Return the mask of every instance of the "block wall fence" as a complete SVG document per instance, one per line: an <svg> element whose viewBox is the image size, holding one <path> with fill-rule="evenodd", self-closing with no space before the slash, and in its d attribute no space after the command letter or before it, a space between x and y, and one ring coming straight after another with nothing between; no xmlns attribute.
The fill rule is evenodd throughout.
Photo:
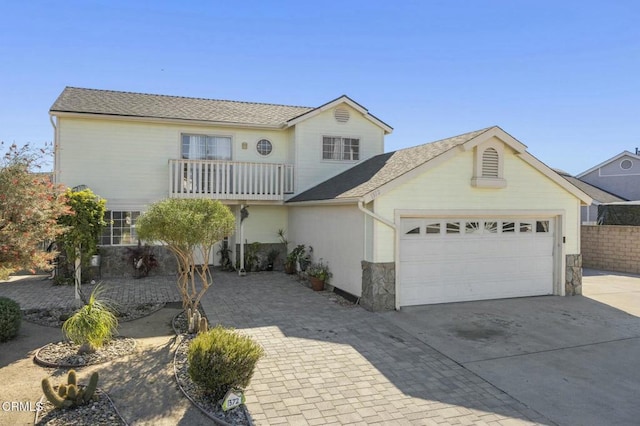
<svg viewBox="0 0 640 426"><path fill-rule="evenodd" d="M640 226L602 225L581 225L581 248L583 267L588 268L622 272L636 274L640 274Z"/></svg>

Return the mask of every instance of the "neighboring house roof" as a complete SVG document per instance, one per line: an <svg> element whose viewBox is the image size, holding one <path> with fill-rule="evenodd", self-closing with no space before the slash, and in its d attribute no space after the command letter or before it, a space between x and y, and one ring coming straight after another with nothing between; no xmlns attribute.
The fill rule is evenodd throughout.
<svg viewBox="0 0 640 426"><path fill-rule="evenodd" d="M595 166L575 176L579 179L588 174L596 170L625 156L628 156L635 159L640 160L640 156L625 150L621 153Z"/></svg>
<svg viewBox="0 0 640 426"><path fill-rule="evenodd" d="M568 173L558 169L554 169L557 173L569 182L591 197L597 204L628 201L624 198L590 184L570 175Z"/></svg>
<svg viewBox="0 0 640 426"><path fill-rule="evenodd" d="M421 173L425 167L432 165L439 164L438 160L444 160L456 154L456 147L465 151L470 149L494 136L498 137L508 145L525 161L554 181L587 204L591 204L591 198L582 191L570 184L551 169L526 152L526 146L521 143L497 126L487 128L467 133L453 137L384 154L373 157L288 200L289 203L323 201L370 201L386 189L391 189L400 178L405 176L410 177L415 173Z"/></svg>
<svg viewBox="0 0 640 426"><path fill-rule="evenodd" d="M293 106L270 104L183 97L70 87L66 87L50 109L50 113L68 113L163 119L173 119L195 121L263 125L277 127L283 127L285 122L315 109L310 107Z"/></svg>
<svg viewBox="0 0 640 426"><path fill-rule="evenodd" d="M367 119L383 129L387 133L391 133L393 129L388 125L369 113L367 109L345 95L339 97L319 107L308 107L246 102L184 97L71 87L66 87L50 109L51 115L74 114L125 117L143 119L182 120L188 121L277 128L290 127L319 113L344 103L358 111Z"/></svg>

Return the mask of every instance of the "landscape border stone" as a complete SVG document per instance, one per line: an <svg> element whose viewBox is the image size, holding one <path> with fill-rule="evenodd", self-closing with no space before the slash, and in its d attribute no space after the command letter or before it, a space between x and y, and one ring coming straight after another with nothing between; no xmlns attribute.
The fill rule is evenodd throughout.
<svg viewBox="0 0 640 426"><path fill-rule="evenodd" d="M101 397L105 397L108 403L117 417L119 418L123 425L128 426L128 424L119 411L113 400L109 397L108 393L101 389L102 388L97 388L95 393ZM43 411L36 411L34 417L34 425L38 425L38 422L42 420L41 416L42 416ZM44 393L40 398L38 402L43 404L47 401ZM81 407L75 407L74 409L81 409ZM50 411L45 412L49 413Z"/></svg>
<svg viewBox="0 0 640 426"><path fill-rule="evenodd" d="M40 353L49 346L66 342L49 343L39 349L34 356L34 362L41 366L51 368L80 368L92 365L98 365L110 362L124 355L128 355L134 353L137 347L137 343L136 339L120 336L113 339L122 341L131 342L129 350L125 353L121 353L97 362L81 363L77 364L57 363L50 362L45 360L40 357Z"/></svg>

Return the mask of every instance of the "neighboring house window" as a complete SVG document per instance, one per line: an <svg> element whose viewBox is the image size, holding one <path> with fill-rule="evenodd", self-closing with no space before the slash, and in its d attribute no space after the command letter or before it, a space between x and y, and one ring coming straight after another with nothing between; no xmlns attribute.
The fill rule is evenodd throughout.
<svg viewBox="0 0 640 426"><path fill-rule="evenodd" d="M355 138L334 137L324 136L323 139L323 145L322 149L323 151L322 158L326 160L351 160L355 161L359 160L359 139Z"/></svg>
<svg viewBox="0 0 640 426"><path fill-rule="evenodd" d="M258 141L256 148L259 154L265 156L269 155L272 151L272 144L269 140L265 139L262 139Z"/></svg>
<svg viewBox="0 0 640 426"><path fill-rule="evenodd" d="M632 165L633 167L633 163L632 161L628 159L625 159L621 161L620 166L622 169L627 170L631 169Z"/></svg>
<svg viewBox="0 0 640 426"><path fill-rule="evenodd" d="M107 211L104 218L107 223L103 230L100 240L100 245L131 245L137 243L136 222L141 213L138 211Z"/></svg>
<svg viewBox="0 0 640 426"><path fill-rule="evenodd" d="M182 137L181 149L182 159L189 159L212 160L231 160L231 137L225 137L211 136L201 135L183 134Z"/></svg>

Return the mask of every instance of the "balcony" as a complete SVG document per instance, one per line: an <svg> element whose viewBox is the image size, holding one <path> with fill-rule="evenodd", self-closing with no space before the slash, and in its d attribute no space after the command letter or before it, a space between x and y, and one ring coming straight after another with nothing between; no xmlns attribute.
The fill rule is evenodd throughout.
<svg viewBox="0 0 640 426"><path fill-rule="evenodd" d="M242 162L207 160L181 160L169 160L169 196L173 198L209 198L223 200L252 200L283 201L285 194L293 193L293 166L287 164Z"/></svg>

